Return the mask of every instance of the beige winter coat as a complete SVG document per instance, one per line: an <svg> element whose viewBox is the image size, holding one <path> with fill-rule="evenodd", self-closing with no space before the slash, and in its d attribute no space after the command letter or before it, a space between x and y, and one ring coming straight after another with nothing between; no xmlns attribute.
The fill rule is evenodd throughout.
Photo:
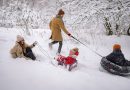
<svg viewBox="0 0 130 90"><path fill-rule="evenodd" d="M24 54L23 53L23 52L26 53L26 48L28 47L33 48L34 46L33 45L29 45L25 43L24 44L24 49L22 51L22 48L18 42L16 42L15 45L10 51L12 57L15 58L20 57L18 58L24 57L25 58Z"/></svg>
<svg viewBox="0 0 130 90"><path fill-rule="evenodd" d="M49 25L51 30L52 30L52 33L50 39L51 39L55 41L63 41L62 34L61 35L61 30L63 30L66 34L70 34L69 33L65 27L61 17L60 16L56 16L58 17L53 18L50 23Z"/></svg>

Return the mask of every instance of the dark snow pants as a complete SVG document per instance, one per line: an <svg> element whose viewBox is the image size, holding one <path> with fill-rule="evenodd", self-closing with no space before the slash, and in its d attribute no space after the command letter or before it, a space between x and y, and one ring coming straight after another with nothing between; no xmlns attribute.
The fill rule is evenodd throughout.
<svg viewBox="0 0 130 90"><path fill-rule="evenodd" d="M68 71L70 71L76 67L77 67L78 62L77 61L76 59L75 62L73 64L69 64L68 67L69 65ZM67 65L66 63L65 66L67 69Z"/></svg>
<svg viewBox="0 0 130 90"><path fill-rule="evenodd" d="M59 43L58 52L59 54L61 52L62 46L62 41L55 41L51 42L52 45L58 43Z"/></svg>
<svg viewBox="0 0 130 90"><path fill-rule="evenodd" d="M70 71L76 67L77 67L78 61L77 63L77 59L74 64L70 65L69 64L69 69L68 70Z"/></svg>
<svg viewBox="0 0 130 90"><path fill-rule="evenodd" d="M30 47L27 47L26 49L26 53L24 55L25 57L30 58L33 60L37 59L36 58L33 53Z"/></svg>

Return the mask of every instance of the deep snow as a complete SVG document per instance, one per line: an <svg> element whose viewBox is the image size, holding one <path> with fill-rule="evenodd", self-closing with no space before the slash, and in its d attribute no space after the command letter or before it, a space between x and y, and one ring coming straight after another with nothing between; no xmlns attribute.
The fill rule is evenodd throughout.
<svg viewBox="0 0 130 90"><path fill-rule="evenodd" d="M10 29L0 28L0 90L130 90L130 77L123 77L115 75L110 74L106 72L102 72L100 68L100 62L101 58L84 46L78 43L74 42L74 40L68 40L72 38L68 38L65 34L64 36L65 38L63 48L61 54L67 56L69 52L69 48L70 49L76 46L79 48L79 52L80 52L78 59L79 64L77 68L71 72L68 71L62 67L56 67L54 66L50 63L51 59L47 58L44 54L40 52L40 51L37 45L33 50L37 57L38 61L26 60L23 58L12 59L9 53L10 48L15 44L16 36L17 35L19 34L24 36L25 37L25 41L29 44L33 43L36 39L42 47L44 49L48 52L50 56L54 57L57 49L58 44L54 46L52 51L50 51L48 47L49 39L48 39L50 34L49 30L33 30L31 36L28 36L24 35L20 29ZM122 50L125 55L126 59L130 59L130 47L129 49L130 43L130 38L127 36L123 36L123 35L119 37L115 36L95 35L95 40L92 39L89 35L85 36L88 38L89 42L89 47L104 56L108 55L112 50L112 46L114 43L118 43L122 45Z"/></svg>

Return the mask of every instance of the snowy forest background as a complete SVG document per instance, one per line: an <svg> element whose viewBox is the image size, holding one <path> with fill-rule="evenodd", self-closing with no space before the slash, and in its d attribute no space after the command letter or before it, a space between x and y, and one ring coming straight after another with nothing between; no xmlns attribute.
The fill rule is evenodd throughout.
<svg viewBox="0 0 130 90"><path fill-rule="evenodd" d="M112 31L114 35L115 34L119 33L123 34L127 34L127 32L130 28L130 0L0 0L0 27L11 28L19 28L26 32L26 34L30 35L30 33L29 29L36 29L49 28L48 25L51 19L57 14L58 10L62 8L65 12L65 14L64 21L67 28L76 35L82 33L92 33L90 34L97 33L110 34L109 31Z"/></svg>
<svg viewBox="0 0 130 90"><path fill-rule="evenodd" d="M130 61L130 4L130 0L0 0L0 90L130 90L130 76L126 77L111 74L106 71L100 66L101 57L95 53L97 53L105 57L106 56L111 53L113 49L113 45L117 43L121 45L121 49L126 59ZM52 50L49 49L48 44L52 41L49 38L51 34L51 30L49 30L49 23L52 18L55 17L59 9L64 9L65 13L63 20L68 31L77 39L84 44L80 43L74 39L69 37L62 32L63 38L63 45L61 55L68 56L70 49L77 47L79 48L79 55L77 58L78 62L78 66L70 73L65 67L53 65L51 62L57 62L53 59L48 58L49 56L55 58L58 46L59 45L54 45ZM19 58L13 59L10 54L10 50L15 44L17 35L23 36L26 42L31 45L33 42L37 41L38 43L35 48L32 49L37 58L36 61L28 60L24 58Z"/></svg>

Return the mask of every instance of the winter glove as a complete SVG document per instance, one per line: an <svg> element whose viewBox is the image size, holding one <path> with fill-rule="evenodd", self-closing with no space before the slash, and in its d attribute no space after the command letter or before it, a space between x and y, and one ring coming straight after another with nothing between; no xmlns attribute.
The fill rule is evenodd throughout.
<svg viewBox="0 0 130 90"><path fill-rule="evenodd" d="M36 40L33 44L33 46L37 45L37 41Z"/></svg>
<svg viewBox="0 0 130 90"><path fill-rule="evenodd" d="M67 35L71 37L72 36L70 33Z"/></svg>

